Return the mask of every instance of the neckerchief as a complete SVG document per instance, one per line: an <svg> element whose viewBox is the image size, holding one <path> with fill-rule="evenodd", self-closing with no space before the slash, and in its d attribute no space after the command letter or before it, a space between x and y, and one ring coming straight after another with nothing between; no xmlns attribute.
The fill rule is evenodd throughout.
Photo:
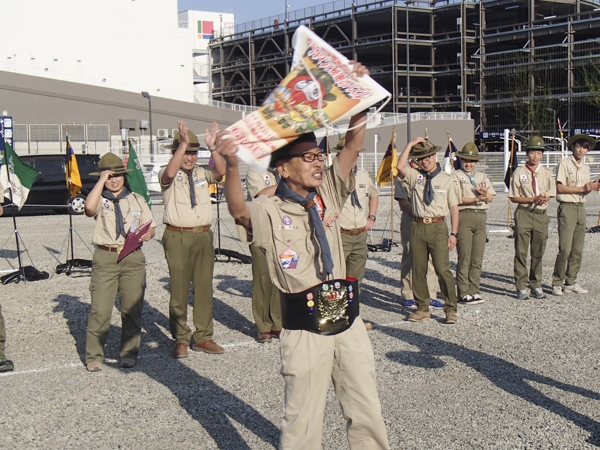
<svg viewBox="0 0 600 450"><path fill-rule="evenodd" d="M438 163L436 169L432 173L421 171L421 173L426 179L424 194L424 202L428 207L432 203L434 195L432 187L432 179L442 171Z"/></svg>
<svg viewBox="0 0 600 450"><path fill-rule="evenodd" d="M534 192L534 196L538 196L538 190L537 181L536 179L538 174L537 171L539 169L540 165L539 163L536 169L531 169L530 165L525 164L525 167L531 172L532 178L532 187Z"/></svg>
<svg viewBox="0 0 600 450"><path fill-rule="evenodd" d="M569 157L572 161L576 168L576 186L579 186L580 184L581 179L580 178L580 170L582 167L583 162L581 160L579 164L571 154Z"/></svg>
<svg viewBox="0 0 600 450"><path fill-rule="evenodd" d="M473 175L469 174L464 168L459 169L464 172L466 176L470 179L471 183L474 188L476 194L480 196L480 192L478 190L478 186L475 180L475 171L473 171Z"/></svg>
<svg viewBox="0 0 600 450"><path fill-rule="evenodd" d="M280 178L281 178L279 174L276 169L272 168L268 168L267 171L274 175L276 183L278 184L280 182Z"/></svg>
<svg viewBox="0 0 600 450"><path fill-rule="evenodd" d="M118 239L119 234L125 238L126 238L127 234L125 231L124 223L124 219L122 213L119 203L121 199L122 199L131 193L128 189L124 187L123 191L119 195L115 197L113 193L109 190L105 188L102 192L102 197L107 199L112 202L114 206L116 226L116 235Z"/></svg>
<svg viewBox="0 0 600 450"><path fill-rule="evenodd" d="M290 189L285 180L281 180L277 186L275 195L281 198L286 199L298 203L303 206L308 213L310 221L320 247L321 257L324 269L327 275L333 274L333 263L330 248L326 236L324 227L317 210L315 201L312 199L317 195L315 191L310 192L307 197L303 197L299 194Z"/></svg>
<svg viewBox="0 0 600 450"><path fill-rule="evenodd" d="M194 183L193 174L194 169L188 170L181 169L185 173L186 173L188 178L190 191L190 195L191 207L194 208L197 204L195 194L195 187Z"/></svg>
<svg viewBox="0 0 600 450"><path fill-rule="evenodd" d="M362 210L362 207L359 201L359 199L356 188L351 192L351 203L353 207L358 207L358 209ZM354 175L356 175L358 169L356 166L354 169Z"/></svg>

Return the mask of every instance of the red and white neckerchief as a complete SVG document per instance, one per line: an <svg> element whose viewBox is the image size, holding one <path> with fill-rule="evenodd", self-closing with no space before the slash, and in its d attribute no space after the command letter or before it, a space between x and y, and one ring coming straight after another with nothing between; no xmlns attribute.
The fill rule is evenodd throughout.
<svg viewBox="0 0 600 450"><path fill-rule="evenodd" d="M538 164L536 168L532 169L528 164L525 164L525 167L531 172L532 178L532 187L534 192L534 196L538 196L539 195L537 183L536 177L537 178L539 168L540 168L541 164Z"/></svg>

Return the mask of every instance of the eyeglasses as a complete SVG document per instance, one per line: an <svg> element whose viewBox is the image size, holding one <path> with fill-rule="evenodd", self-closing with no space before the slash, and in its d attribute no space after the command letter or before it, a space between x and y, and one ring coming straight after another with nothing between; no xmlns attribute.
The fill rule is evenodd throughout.
<svg viewBox="0 0 600 450"><path fill-rule="evenodd" d="M322 152L317 153L313 152L306 152L304 153L296 154L288 156L288 159L299 157L305 162L313 162L317 160L321 162L325 161L326 157L326 154Z"/></svg>
<svg viewBox="0 0 600 450"><path fill-rule="evenodd" d="M433 155L434 154L430 155L429 155L425 157L419 158L416 159L417 163L421 162L432 157Z"/></svg>

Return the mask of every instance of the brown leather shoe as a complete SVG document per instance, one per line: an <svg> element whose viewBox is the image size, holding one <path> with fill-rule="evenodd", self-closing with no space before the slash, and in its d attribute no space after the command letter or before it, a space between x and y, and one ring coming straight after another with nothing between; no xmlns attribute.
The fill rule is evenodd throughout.
<svg viewBox="0 0 600 450"><path fill-rule="evenodd" d="M272 337L271 332L263 332L258 334L257 341L260 343L269 343L272 341Z"/></svg>
<svg viewBox="0 0 600 450"><path fill-rule="evenodd" d="M175 343L175 345L173 351L172 356L177 359L186 358L188 357L188 345L187 343L179 342L180 343Z"/></svg>
<svg viewBox="0 0 600 450"><path fill-rule="evenodd" d="M430 313L425 311L421 311L419 310L409 315L408 320L410 322L419 322L430 319Z"/></svg>
<svg viewBox="0 0 600 450"><path fill-rule="evenodd" d="M192 346L192 351L200 351L212 354L222 354L224 351L224 349L213 341L209 340L204 342L196 343Z"/></svg>
<svg viewBox="0 0 600 450"><path fill-rule="evenodd" d="M279 339L280 337L281 330L271 330L270 333L273 338Z"/></svg>
<svg viewBox="0 0 600 450"><path fill-rule="evenodd" d="M457 314L454 312L450 311L446 313L446 319L445 323L448 324L456 324L458 320Z"/></svg>

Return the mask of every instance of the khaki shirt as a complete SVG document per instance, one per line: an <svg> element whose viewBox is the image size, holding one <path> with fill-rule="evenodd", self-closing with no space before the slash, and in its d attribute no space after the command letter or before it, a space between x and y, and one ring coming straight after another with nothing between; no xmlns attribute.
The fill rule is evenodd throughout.
<svg viewBox="0 0 600 450"><path fill-rule="evenodd" d="M116 219L113 202L101 196L98 205L97 213L94 217L96 222L93 234L93 238L92 242L96 245L100 245L114 247L124 244L125 238L120 235L117 238L116 227ZM124 219L124 227L126 234L150 220L152 220L151 228L155 228L157 225L149 208L144 198L136 193L131 193L119 201L120 208Z"/></svg>
<svg viewBox="0 0 600 450"><path fill-rule="evenodd" d="M339 220L339 224L342 229L351 230L365 227L367 224L367 217L369 214L369 198L379 197L379 192L375 186L368 172L364 169L358 169L355 175L355 183L358 199L362 209L352 205L351 195L348 197L342 210Z"/></svg>
<svg viewBox="0 0 600 450"><path fill-rule="evenodd" d="M246 177L246 183L248 194L247 200L251 201L256 197L258 193L264 189L274 186L277 184L275 175L267 170L261 173L252 168L249 168Z"/></svg>
<svg viewBox="0 0 600 450"><path fill-rule="evenodd" d="M424 191L426 180L425 176L418 170L408 167L408 171L403 180L409 187L409 192L412 203L413 216L425 218L428 217L446 217L449 213L449 208L459 204L459 199L456 185L453 176L449 175L442 170L432 180L432 186L434 195L433 200L428 207L424 202Z"/></svg>
<svg viewBox="0 0 600 450"><path fill-rule="evenodd" d="M590 181L590 169L588 165L582 162L578 165L573 157L569 156L561 161L557 167L556 172L556 182L571 187L582 187ZM579 194L556 194L557 202L574 203L586 202L586 196L583 194Z"/></svg>
<svg viewBox="0 0 600 450"><path fill-rule="evenodd" d="M317 240L311 228L308 213L300 204L273 196L259 196L254 201L247 203L250 209L252 225L252 243L265 250L270 273L274 284L281 291L290 293L301 292L328 279L323 272L322 261ZM325 172L322 186L316 190L325 205L323 222L334 266L332 278L345 278L346 274L345 261L338 218L348 196L355 186L353 173L346 180L342 180L338 161L334 160L332 169Z"/></svg>
<svg viewBox="0 0 600 450"><path fill-rule="evenodd" d="M531 171L524 166L520 166L513 172L513 177L508 196L509 198L520 197L534 197L540 194L544 194L550 197L556 197L556 188L551 171L540 164L536 170L537 176L536 175L537 192L534 193L532 182L533 177ZM544 210L548 207L547 203L543 205L528 204L523 206L530 210L536 209L540 210Z"/></svg>
<svg viewBox="0 0 600 450"><path fill-rule="evenodd" d="M469 177L463 170L457 170L453 172L459 192L459 200L462 201L462 197L469 198L469 199L476 198L478 194ZM475 181L478 186L482 184L486 187L488 187L488 194L496 195L496 192L491 184L487 175L483 172L475 171L474 177ZM485 202L477 202L477 203L466 205L459 204L459 210L471 209L484 210L489 209L489 203Z"/></svg>
<svg viewBox="0 0 600 450"><path fill-rule="evenodd" d="M188 175L180 169L171 183L164 185L160 182L163 193L164 205L164 209L163 222L178 227L191 227L209 225L212 221L212 209L209 190L209 184L218 183L210 167L204 166L196 165L193 171L195 194L197 204L193 209L191 205ZM162 176L166 168L163 168L158 175L159 180L162 180Z"/></svg>

